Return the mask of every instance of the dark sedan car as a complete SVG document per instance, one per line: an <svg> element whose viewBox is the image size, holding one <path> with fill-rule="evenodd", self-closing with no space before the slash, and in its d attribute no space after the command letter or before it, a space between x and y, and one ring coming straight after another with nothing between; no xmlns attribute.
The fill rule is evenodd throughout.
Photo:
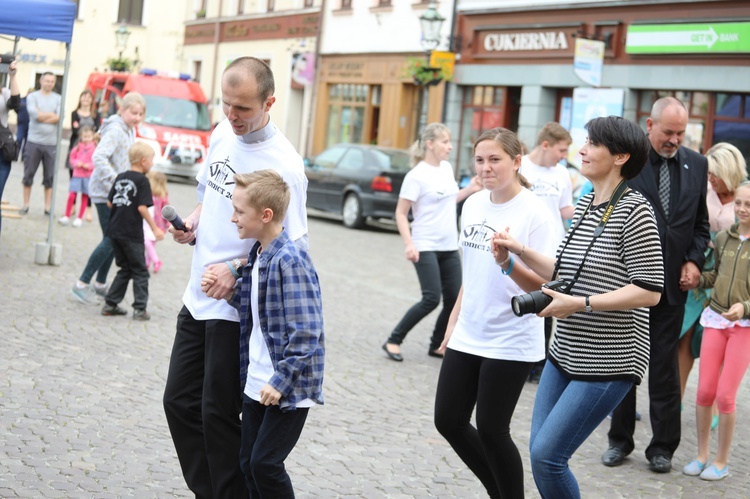
<svg viewBox="0 0 750 499"><path fill-rule="evenodd" d="M340 144L331 147L306 163L306 173L308 180L307 207L342 215L344 226L351 228L362 228L365 224L367 217L393 219L400 189L405 175L410 169L409 155L407 151L398 149L358 144Z"/></svg>

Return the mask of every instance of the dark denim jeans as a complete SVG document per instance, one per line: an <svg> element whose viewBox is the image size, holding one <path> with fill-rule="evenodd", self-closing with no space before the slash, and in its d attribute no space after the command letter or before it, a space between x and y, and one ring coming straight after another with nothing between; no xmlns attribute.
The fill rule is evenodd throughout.
<svg viewBox="0 0 750 499"><path fill-rule="evenodd" d="M568 461L580 446L625 396L633 385L633 381L578 381L567 378L549 360L544 367L537 392L533 411L530 441L530 449L532 470L535 483L542 497L555 499L580 498L580 493L577 481L569 468Z"/></svg>
<svg viewBox="0 0 750 499"><path fill-rule="evenodd" d="M91 254L84 270L80 277L81 281L88 284L95 273L97 274L96 281L101 284L106 284L108 272L114 259L114 254L111 239L106 236L110 217L111 210L106 203L95 203L99 221L103 236L102 240Z"/></svg>
<svg viewBox="0 0 750 499"><path fill-rule="evenodd" d="M112 305L119 304L125 297L129 281L133 280L133 291L134 297L133 308L137 310L145 310L148 302L148 289L149 273L145 263L145 249L144 242L124 239L111 239L117 265L119 269L110 287L106 297L107 304Z"/></svg>
<svg viewBox="0 0 750 499"><path fill-rule="evenodd" d="M286 499L295 497L292 484L284 465L284 461L296 445L305 423L309 409L305 408L282 412L278 406L265 406L243 394L242 429L242 441L240 453L240 463L251 498L256 499L270 497Z"/></svg>
<svg viewBox="0 0 750 499"><path fill-rule="evenodd" d="M0 199L2 199L2 195L4 190L5 185L11 171L11 163L7 162L0 158ZM2 217L0 217L0 232L1 230L1 223Z"/></svg>
<svg viewBox="0 0 750 499"><path fill-rule="evenodd" d="M388 343L401 344L410 330L425 317L439 306L441 294L443 298L443 308L437 319L430 342L429 351L437 350L442 342L449 318L460 290L462 277L460 257L458 251L425 251L419 253L419 260L414 264L420 283L422 294L422 300L411 307L396 326L388 339Z"/></svg>

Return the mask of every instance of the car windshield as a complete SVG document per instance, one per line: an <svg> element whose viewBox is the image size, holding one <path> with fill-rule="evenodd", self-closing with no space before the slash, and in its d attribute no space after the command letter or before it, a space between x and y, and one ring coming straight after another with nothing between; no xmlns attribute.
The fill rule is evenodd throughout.
<svg viewBox="0 0 750 499"><path fill-rule="evenodd" d="M391 151L387 150L371 149L372 155L379 167L385 170L402 171L410 171L410 166L409 155L404 152L395 150Z"/></svg>
<svg viewBox="0 0 750 499"><path fill-rule="evenodd" d="M149 124L194 130L210 131L211 126L207 108L205 104L195 102L188 100L169 97L150 95L143 95L146 102L146 113L144 121Z"/></svg>

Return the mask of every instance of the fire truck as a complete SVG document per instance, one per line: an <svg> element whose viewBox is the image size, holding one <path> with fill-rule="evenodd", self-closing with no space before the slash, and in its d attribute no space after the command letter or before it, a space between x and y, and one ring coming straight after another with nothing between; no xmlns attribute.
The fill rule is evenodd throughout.
<svg viewBox="0 0 750 499"><path fill-rule="evenodd" d="M140 93L146 101L146 111L143 123L136 130L137 139L149 143L155 150L154 170L181 177L194 177L205 159L211 130L211 125L206 98L199 84L190 80L189 75L182 73L164 73L149 69L144 69L138 74L119 72L96 72L89 75L87 86L93 93L101 114L105 117L116 113L124 95L132 91Z"/></svg>

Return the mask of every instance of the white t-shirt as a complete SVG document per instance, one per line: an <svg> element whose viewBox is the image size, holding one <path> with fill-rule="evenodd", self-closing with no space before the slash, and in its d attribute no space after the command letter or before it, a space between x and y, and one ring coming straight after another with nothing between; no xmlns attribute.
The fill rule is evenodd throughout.
<svg viewBox="0 0 750 499"><path fill-rule="evenodd" d="M539 197L549 209L556 223L557 242L561 242L565 235L566 229L560 210L567 207L573 207L572 186L570 175L566 167L558 163L552 167L539 166L531 161L527 155L522 157L520 172L530 183L532 192Z"/></svg>
<svg viewBox="0 0 750 499"><path fill-rule="evenodd" d="M501 268L495 261L491 251L491 241L494 233L509 228L509 232L517 241L553 258L557 244L552 235L553 221L548 211L528 189L523 190L511 200L501 204L493 204L490 199L490 191L481 191L470 196L464 205L462 213L462 227L459 242L463 255L463 292L459 317L448 344L451 349L487 358L527 362L537 362L545 357L543 319L531 313L519 318L512 313L511 297L525 293L510 277L503 274ZM520 258L514 256L514 266L524 265Z"/></svg>
<svg viewBox="0 0 750 499"><path fill-rule="evenodd" d="M307 235L306 197L307 183L302 158L283 134L276 130L272 137L261 142L249 144L242 142L232 131L228 120L223 120L215 129L211 136L208 156L196 178L199 182L198 191L203 193L201 216L196 233L197 242L195 246L189 282L182 301L196 320L226 320L239 322L238 312L225 301L207 297L200 287L201 276L208 265L247 257L256 239L239 239L236 226L230 221L233 211L231 199L234 188L233 174L250 172L266 169L274 169L283 177L290 189L290 203L283 225L292 241ZM269 122L268 126L276 128Z"/></svg>
<svg viewBox="0 0 750 499"><path fill-rule="evenodd" d="M259 278L258 273L259 265L255 264L252 269L251 276L251 309L253 326L249 340L249 358L247 379L243 393L253 400L260 402L260 391L274 375L274 369L270 353L266 342L261 330L258 312L258 286ZM309 398L303 400L296 404L296 408L308 408L317 404Z"/></svg>
<svg viewBox="0 0 750 499"><path fill-rule="evenodd" d="M458 249L457 214L456 200L459 189L454 177L453 170L450 163L443 161L436 167L420 161L416 166L407 173L403 181L399 196L412 202L412 208L413 221L411 225L412 240L417 251L452 251Z"/></svg>

